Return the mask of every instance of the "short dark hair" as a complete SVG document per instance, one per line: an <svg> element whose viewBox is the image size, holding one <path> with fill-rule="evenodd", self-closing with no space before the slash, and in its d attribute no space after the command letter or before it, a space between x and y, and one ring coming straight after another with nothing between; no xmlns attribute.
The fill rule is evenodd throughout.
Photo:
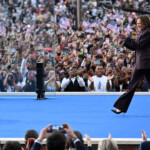
<svg viewBox="0 0 150 150"><path fill-rule="evenodd" d="M24 136L26 143L30 137L31 138L37 139L39 135L37 131L32 129L28 130L24 133L26 134Z"/></svg>
<svg viewBox="0 0 150 150"><path fill-rule="evenodd" d="M95 69L98 67L103 67L104 68L102 64L98 64L98 66L97 64Z"/></svg>
<svg viewBox="0 0 150 150"><path fill-rule="evenodd" d="M46 142L47 146L47 149L50 150L64 150L64 149L66 145L66 138L64 134L60 132L54 132L50 134L47 139L47 144Z"/></svg>
<svg viewBox="0 0 150 150"><path fill-rule="evenodd" d="M3 150L21 150L21 144L19 142L15 141L7 141L3 147Z"/></svg>

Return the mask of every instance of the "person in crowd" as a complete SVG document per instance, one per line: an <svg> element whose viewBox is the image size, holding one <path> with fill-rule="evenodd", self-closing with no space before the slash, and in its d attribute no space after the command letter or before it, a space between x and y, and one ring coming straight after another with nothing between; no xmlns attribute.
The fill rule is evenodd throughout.
<svg viewBox="0 0 150 150"><path fill-rule="evenodd" d="M148 84L150 88L150 56L148 55L150 51L150 20L148 16L144 15L143 16L139 16L137 19L137 27L139 31L139 33L137 37L137 39L132 39L124 34L120 34L116 37L125 43L123 45L130 49L136 51L136 62L135 66L130 82L127 92L125 93L115 102L114 107L118 108L117 109L112 111L117 114L124 113L126 113L130 104L135 91L140 81L143 76L145 77L148 83Z"/></svg>
<svg viewBox="0 0 150 150"><path fill-rule="evenodd" d="M75 149L75 145L70 136L68 134L66 138L67 138L67 146L69 150ZM74 132L73 130L74 133L77 137L82 143L83 145L84 141L82 135L80 132L75 130Z"/></svg>
<svg viewBox="0 0 150 150"><path fill-rule="evenodd" d="M106 70L105 74L106 76L113 75L114 75L114 79L113 77L110 81L112 86L111 87L109 91L118 91L119 87L119 82L116 69L114 66L112 70L112 67L107 67Z"/></svg>
<svg viewBox="0 0 150 150"><path fill-rule="evenodd" d="M119 149L117 144L112 138L112 136L110 132L108 138L109 139L105 139L99 142L98 145L98 150L118 150Z"/></svg>
<svg viewBox="0 0 150 150"><path fill-rule="evenodd" d="M12 72L11 72L8 74L7 75L4 80L3 84L5 89L6 89L7 92L17 92L15 91L20 92L21 90L21 86L18 82L18 77L16 73Z"/></svg>
<svg viewBox="0 0 150 150"><path fill-rule="evenodd" d="M100 142L98 146L98 150L118 150L118 146L114 140L110 139L105 139L101 141Z"/></svg>
<svg viewBox="0 0 150 150"><path fill-rule="evenodd" d="M66 139L67 137L67 149L71 150L76 149L76 147L70 136L67 135ZM85 136L87 143L87 147L85 147L85 149L90 150L94 149L92 148L92 144L91 139L88 135L89 134L85 134ZM73 131L74 133L77 137L82 143L83 145L84 143L84 142L82 134L78 131L75 130Z"/></svg>
<svg viewBox="0 0 150 150"><path fill-rule="evenodd" d="M138 150L146 150L150 149L150 141L147 140L147 136L145 131L142 130L142 138L143 142L139 145Z"/></svg>
<svg viewBox="0 0 150 150"><path fill-rule="evenodd" d="M23 148L19 142L17 141L7 141L4 145L2 149L3 150L23 150Z"/></svg>
<svg viewBox="0 0 150 150"><path fill-rule="evenodd" d="M132 12L128 12L121 9L111 9L104 5L99 11L97 0L84 0L83 17L83 19L77 27L75 14L76 6L75 1L55 1L55 5L53 2L47 0L43 1L37 1L33 0L29 1L25 0L15 0L15 2L9 1L2 1L1 5L0 24L0 69L5 70L7 75L11 72L15 72L14 69L17 69L18 82L18 83L13 82L14 84L11 89L3 85L4 84L5 76L4 75L0 81L2 87L1 91L15 91L19 92L25 91L22 86L24 86L27 80L27 74L32 70L35 74L36 70L36 63L39 57L44 57L44 70L46 74L55 66L57 72L55 72L60 80L60 82L67 77L58 72L64 70L69 73L68 69L72 66L72 62L78 62L77 69L78 75L85 78L85 92L90 90L87 86L87 76L94 76L94 65L91 63L96 54L102 56L99 62L98 58L95 63L101 63L106 70L106 64L111 63L112 70L115 65L119 64L116 70L117 78L112 79L112 87L109 91L125 91L128 83L127 79L121 74L122 67L133 68L134 62L135 62L134 55L130 53L129 49L125 49L125 55L124 50L118 43L119 42L113 40L117 33L121 32L122 33L126 32L129 36L135 39L137 35L136 25L136 19L140 14L133 12L137 9L145 10L149 7L144 7L150 4L148 1L134 1L130 2L118 1L113 2L114 6L134 9ZM110 20L115 20L117 28L113 29L109 28ZM113 80L118 80L119 85L116 90L113 85ZM142 87L145 86L145 82L141 82L138 92ZM6 69L10 65L12 69ZM149 91L145 88L142 88L142 90ZM125 85L123 89L121 84ZM87 66L86 70L82 69ZM55 47L57 51L54 51ZM21 76L18 76L21 72ZM20 81L22 77L23 81ZM64 92L64 89L60 90Z"/></svg>
<svg viewBox="0 0 150 150"><path fill-rule="evenodd" d="M78 75L77 67L76 66L72 66L69 70L69 78L65 78L63 79L61 84L61 88L65 90L63 91L79 91L77 92L85 91L85 83L83 79L83 78Z"/></svg>
<svg viewBox="0 0 150 150"><path fill-rule="evenodd" d="M23 84L22 91L29 92L34 92L36 89L36 80L35 73L33 71L29 71L27 74L27 76L26 80Z"/></svg>
<svg viewBox="0 0 150 150"><path fill-rule="evenodd" d="M53 149L58 150L62 150L66 149L66 145L67 143L65 135L61 132L54 130L56 131L51 130L52 126L51 124L46 127L42 129L40 134L36 141L34 143L31 149L32 150L40 150L41 146L41 142L46 138L47 140L46 145L48 150L52 150ZM63 129L67 134L67 135L71 137L71 138L74 142L77 150L84 150L84 145L82 143L77 137L72 130L69 124L65 123L63 125Z"/></svg>
<svg viewBox="0 0 150 150"><path fill-rule="evenodd" d="M49 79L47 80L46 80L44 84L45 90L46 92L50 92L59 91L61 87L61 86L59 81L56 81L55 72L54 70L50 70L47 78Z"/></svg>
<svg viewBox="0 0 150 150"><path fill-rule="evenodd" d="M144 141L146 142L142 142L139 147L138 150L149 150L150 148L150 141Z"/></svg>
<svg viewBox="0 0 150 150"><path fill-rule="evenodd" d="M26 150L30 150L34 142L39 136L38 132L36 130L30 129L31 130L27 130L24 135L25 142L26 148Z"/></svg>
<svg viewBox="0 0 150 150"><path fill-rule="evenodd" d="M0 90L1 92L5 92L6 91L3 84L5 77L5 72L6 71L2 70L0 72Z"/></svg>
<svg viewBox="0 0 150 150"><path fill-rule="evenodd" d="M90 138L88 134L85 134L85 138L87 143L87 148L88 150L92 150L93 149L92 144L91 138Z"/></svg>
<svg viewBox="0 0 150 150"><path fill-rule="evenodd" d="M104 69L102 65L97 65L95 69L95 75L90 78L89 79L88 84L90 89L97 92L99 91L100 92L105 92L110 90L111 86L111 84L109 80L110 80L115 76L113 75L109 75L107 78L104 74L103 76L104 72Z"/></svg>

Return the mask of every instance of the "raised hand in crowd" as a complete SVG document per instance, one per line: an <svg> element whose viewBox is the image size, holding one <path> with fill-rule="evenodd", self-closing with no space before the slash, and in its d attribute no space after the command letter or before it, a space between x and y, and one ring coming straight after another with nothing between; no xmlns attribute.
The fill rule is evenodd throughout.
<svg viewBox="0 0 150 150"><path fill-rule="evenodd" d="M50 135L51 131L50 132L50 127L52 127L52 124L50 124L45 127L46 128L41 129L41 131L39 137L36 139L41 142Z"/></svg>
<svg viewBox="0 0 150 150"><path fill-rule="evenodd" d="M91 139L88 134L84 134L85 136L85 138L87 142L87 146L90 147L92 146L92 142Z"/></svg>
<svg viewBox="0 0 150 150"><path fill-rule="evenodd" d="M142 138L143 142L139 145L138 150L149 150L150 148L150 141L147 140L147 136L145 131L142 130L141 133L142 131Z"/></svg>
<svg viewBox="0 0 150 150"><path fill-rule="evenodd" d="M142 139L143 141L147 141L147 136L145 131L144 130L140 131L142 132Z"/></svg>
<svg viewBox="0 0 150 150"><path fill-rule="evenodd" d="M113 134L109 133L108 139L112 139L112 135Z"/></svg>
<svg viewBox="0 0 150 150"><path fill-rule="evenodd" d="M107 81L108 81L114 78L114 75L108 75L107 77Z"/></svg>

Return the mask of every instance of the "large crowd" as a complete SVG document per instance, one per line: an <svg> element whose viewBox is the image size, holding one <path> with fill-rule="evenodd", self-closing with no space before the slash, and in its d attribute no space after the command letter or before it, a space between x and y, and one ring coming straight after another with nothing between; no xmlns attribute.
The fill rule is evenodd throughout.
<svg viewBox="0 0 150 150"><path fill-rule="evenodd" d="M76 0L12 0L1 0L0 3L0 92L36 92L36 63L42 60L44 69L44 87L46 92L61 91L94 91L98 92L117 91L126 91L130 80L135 60L135 52L128 49L122 46L121 42L116 40L115 37L118 33L125 33L135 39L138 33L136 27L136 19L141 13L135 13L134 10L143 10L147 11L150 2L145 0L113 0L111 9L104 5L98 6L98 2L95 0L82 0L82 19L79 25L77 25L76 10ZM149 90L144 78L143 78L138 86L137 91L147 91ZM121 7L133 9L133 12L124 11L120 9Z"/></svg>
<svg viewBox="0 0 150 150"><path fill-rule="evenodd" d="M97 0L82 0L82 20L79 26L77 26L76 9L76 0L4 0L0 0L0 92L36 92L36 62L43 62L44 72L44 86L46 92L61 91L94 91L98 92L115 91L126 91L130 80L135 60L135 52L123 47L121 41L116 41L115 36L119 33L125 33L132 38L136 38L138 32L136 28L136 19L141 13L135 13L135 10L143 10L147 11L150 1L142 0L112 0L112 7L108 8L104 5L98 6ZM46 138L47 139L46 146L48 150L57 149L61 150L68 149L77 149L83 150L87 149L92 150L91 138L86 133L87 148L84 148L82 136L78 131L72 131L71 127L67 124L63 124L64 128L63 131L67 132L67 137L63 134L59 132L51 132L52 125L49 125L41 130L40 136L36 131L30 130L25 134L25 138L26 150L40 149L42 141ZM98 148L100 150L119 150L117 145L109 135L109 139L104 140L99 143ZM16 141L9 141L3 146L3 150L13 149L18 150L22 149L20 144ZM143 78L138 86L137 91L148 91L148 88L144 78ZM149 149L149 142L143 142L138 149L142 150L145 146ZM118 7L128 8L133 9L133 12L124 11ZM142 132L143 140L147 141L146 134L143 130Z"/></svg>

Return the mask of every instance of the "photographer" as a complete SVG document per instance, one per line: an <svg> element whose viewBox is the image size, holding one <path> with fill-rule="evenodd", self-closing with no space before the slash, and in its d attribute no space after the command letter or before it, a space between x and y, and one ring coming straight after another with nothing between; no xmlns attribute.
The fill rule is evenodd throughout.
<svg viewBox="0 0 150 150"><path fill-rule="evenodd" d="M21 85L19 81L18 83L18 75L16 73L12 72L11 72L7 74L5 78L3 83L4 87L5 88L7 92L20 92L21 90Z"/></svg>
<svg viewBox="0 0 150 150"><path fill-rule="evenodd" d="M51 125L49 125L41 130L41 132L39 136L33 145L31 149L32 150L40 150L41 146L41 142L46 138L47 139L46 144L47 149L50 150L63 150L68 148L66 147L67 141L65 135L60 131L56 129L53 132L53 125L49 124ZM69 137L74 141L75 146L77 150L83 150L85 149L83 144L82 143L77 137L74 133L71 128L68 124L64 123L63 125L62 123L63 128L62 130L66 132Z"/></svg>
<svg viewBox="0 0 150 150"><path fill-rule="evenodd" d="M34 92L36 89L36 79L34 71L31 71L31 70L27 73L26 80L23 84L23 86L22 91L29 92Z"/></svg>
<svg viewBox="0 0 150 150"><path fill-rule="evenodd" d="M72 66L69 70L69 76L68 78L64 78L62 81L61 85L61 89L65 91L72 91L74 92L79 91L77 92L85 91L85 83L82 77L79 76L78 71L76 66Z"/></svg>
<svg viewBox="0 0 150 150"><path fill-rule="evenodd" d="M50 70L47 78L48 80L47 79L44 83L45 91L48 92L53 92L61 90L60 89L60 82L58 81L56 81L55 73L54 70Z"/></svg>

